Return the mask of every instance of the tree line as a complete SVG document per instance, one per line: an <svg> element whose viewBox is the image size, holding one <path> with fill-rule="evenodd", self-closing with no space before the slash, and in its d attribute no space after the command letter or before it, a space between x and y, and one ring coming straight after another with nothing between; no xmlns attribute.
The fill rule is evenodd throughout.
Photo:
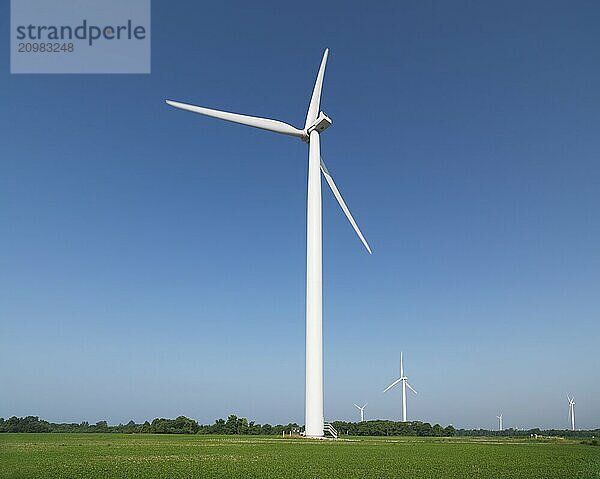
<svg viewBox="0 0 600 479"><path fill-rule="evenodd" d="M94 424L86 422L76 423L54 423L43 420L36 416L0 418L0 432L43 433L61 432L72 433L129 433L172 434L209 434L232 435L281 435L283 431L288 432L300 430L300 425L293 423L283 425L258 424L245 418L239 418L234 415L230 415L227 420L217 419L212 425L202 425L192 419L182 416L173 419L157 418L150 422L138 423L131 421L125 424L109 426L106 421L100 421Z"/></svg>
<svg viewBox="0 0 600 479"><path fill-rule="evenodd" d="M105 433L196 434L237 435L280 435L284 432L299 433L302 427L294 422L284 425L259 424L231 414L227 419L218 419L211 425L202 425L192 419L182 416L172 419L158 418L140 424L130 420L127 424L108 425L106 421L101 421L91 424L87 422L75 423L54 423L43 420L36 416L0 418L0 432L31 433L50 433L54 432L73 433ZM508 428L502 431L481 429L456 429L451 425L444 427L420 421L402 422L383 420L371 420L373 421L355 422L336 421L332 423L340 435L363 436L419 436L440 437L463 436L508 436L512 437L549 436L588 438L600 438L600 429L581 431L562 430L556 429L541 430L537 428L526 430Z"/></svg>
<svg viewBox="0 0 600 479"><path fill-rule="evenodd" d="M596 438L600 437L600 429L584 430L556 429L541 429L537 428L527 429L522 429L508 428L501 431L497 430L477 429L459 429L455 432L457 436L484 436L488 437L492 436L503 437L514 437L547 436L571 438Z"/></svg>
<svg viewBox="0 0 600 479"><path fill-rule="evenodd" d="M455 428L452 426L443 427L439 424L431 425L430 423L417 421L407 422L402 422L386 420L370 420L356 423L340 421L335 421L331 424L335 427L339 434L357 436L418 436L441 437L450 437L455 435Z"/></svg>

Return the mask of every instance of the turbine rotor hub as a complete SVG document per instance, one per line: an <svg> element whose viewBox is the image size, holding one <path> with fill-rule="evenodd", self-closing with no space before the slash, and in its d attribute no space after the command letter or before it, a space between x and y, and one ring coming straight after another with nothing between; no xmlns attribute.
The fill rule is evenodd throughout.
<svg viewBox="0 0 600 479"><path fill-rule="evenodd" d="M316 132L321 133L324 131L330 126L332 125L332 121L325 113L321 111L315 122L307 130L308 136L313 131L318 131Z"/></svg>

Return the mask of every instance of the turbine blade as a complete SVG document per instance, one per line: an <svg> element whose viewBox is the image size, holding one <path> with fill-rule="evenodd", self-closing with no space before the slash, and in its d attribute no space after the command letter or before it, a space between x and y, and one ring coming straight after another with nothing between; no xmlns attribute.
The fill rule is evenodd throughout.
<svg viewBox="0 0 600 479"><path fill-rule="evenodd" d="M412 390L415 394L418 394L416 390L407 382L406 381L406 386Z"/></svg>
<svg viewBox="0 0 600 479"><path fill-rule="evenodd" d="M216 110L170 100L166 100L167 104L176 108L189 111L203 115L245 125L274 132L302 138L306 137L304 132L286 123L276 120L250 116Z"/></svg>
<svg viewBox="0 0 600 479"><path fill-rule="evenodd" d="M383 392L385 393L397 384L403 379L399 378L391 384L386 388L385 388Z"/></svg>
<svg viewBox="0 0 600 479"><path fill-rule="evenodd" d="M403 362L403 354L401 351L400 362L400 373L401 377L404 377Z"/></svg>
<svg viewBox="0 0 600 479"><path fill-rule="evenodd" d="M363 410L368 404L369 403L365 403L363 407L362 406Z"/></svg>
<svg viewBox="0 0 600 479"><path fill-rule="evenodd" d="M365 247L370 254L372 254L372 250L364 237L348 208L337 187L322 158L321 159L321 170L336 199L350 223Z"/></svg>
<svg viewBox="0 0 600 479"><path fill-rule="evenodd" d="M355 403L354 402L354 406L359 409L361 408Z"/></svg>
<svg viewBox="0 0 600 479"><path fill-rule="evenodd" d="M305 125L305 129L308 129L316 120L319 114L321 93L322 87L325 68L328 56L329 49L325 49L316 80L307 114Z"/></svg>

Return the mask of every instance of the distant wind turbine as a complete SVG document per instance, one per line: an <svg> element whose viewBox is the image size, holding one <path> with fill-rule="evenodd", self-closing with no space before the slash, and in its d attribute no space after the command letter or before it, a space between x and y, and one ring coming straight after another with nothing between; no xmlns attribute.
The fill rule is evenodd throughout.
<svg viewBox="0 0 600 479"><path fill-rule="evenodd" d="M503 416L501 412L500 416L497 416L497 417L499 424L499 431L503 431Z"/></svg>
<svg viewBox="0 0 600 479"><path fill-rule="evenodd" d="M308 144L309 155L308 164L307 211L307 235L306 312L305 395L305 436L310 437L322 437L324 433L323 382L322 290L322 209L321 178L322 174L347 218L368 252L371 253L371 249L357 225L323 161L320 150L320 136L332 123L331 119L320 110L321 93L325 69L329 51L325 49L312 94L304 126L300 129L281 121L216 110L169 100L165 100L170 106L199 114L298 138Z"/></svg>
<svg viewBox="0 0 600 479"><path fill-rule="evenodd" d="M567 398L569 403L569 418L572 432L573 431L575 431L575 414L574 410L575 404L574 397L570 397L567 394Z"/></svg>
<svg viewBox="0 0 600 479"><path fill-rule="evenodd" d="M402 421L405 422L407 421L407 412L406 391L406 387L410 388L417 395L417 391L407 382L408 378L404 375L403 360L403 355L401 351L400 360L400 377L382 391L385 393L399 383L402 383Z"/></svg>
<svg viewBox="0 0 600 479"><path fill-rule="evenodd" d="M364 420L364 410L366 407L368 403L366 403L361 407L354 403L354 405L360 412L360 422L363 422Z"/></svg>

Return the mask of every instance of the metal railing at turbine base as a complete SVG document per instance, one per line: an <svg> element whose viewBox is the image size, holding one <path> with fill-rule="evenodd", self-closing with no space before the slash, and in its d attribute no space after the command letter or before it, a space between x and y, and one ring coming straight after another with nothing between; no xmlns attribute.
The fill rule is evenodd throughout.
<svg viewBox="0 0 600 479"><path fill-rule="evenodd" d="M327 433L331 435L334 439L337 439L338 437L338 431L329 423L325 423L324 426L324 433L327 434Z"/></svg>

